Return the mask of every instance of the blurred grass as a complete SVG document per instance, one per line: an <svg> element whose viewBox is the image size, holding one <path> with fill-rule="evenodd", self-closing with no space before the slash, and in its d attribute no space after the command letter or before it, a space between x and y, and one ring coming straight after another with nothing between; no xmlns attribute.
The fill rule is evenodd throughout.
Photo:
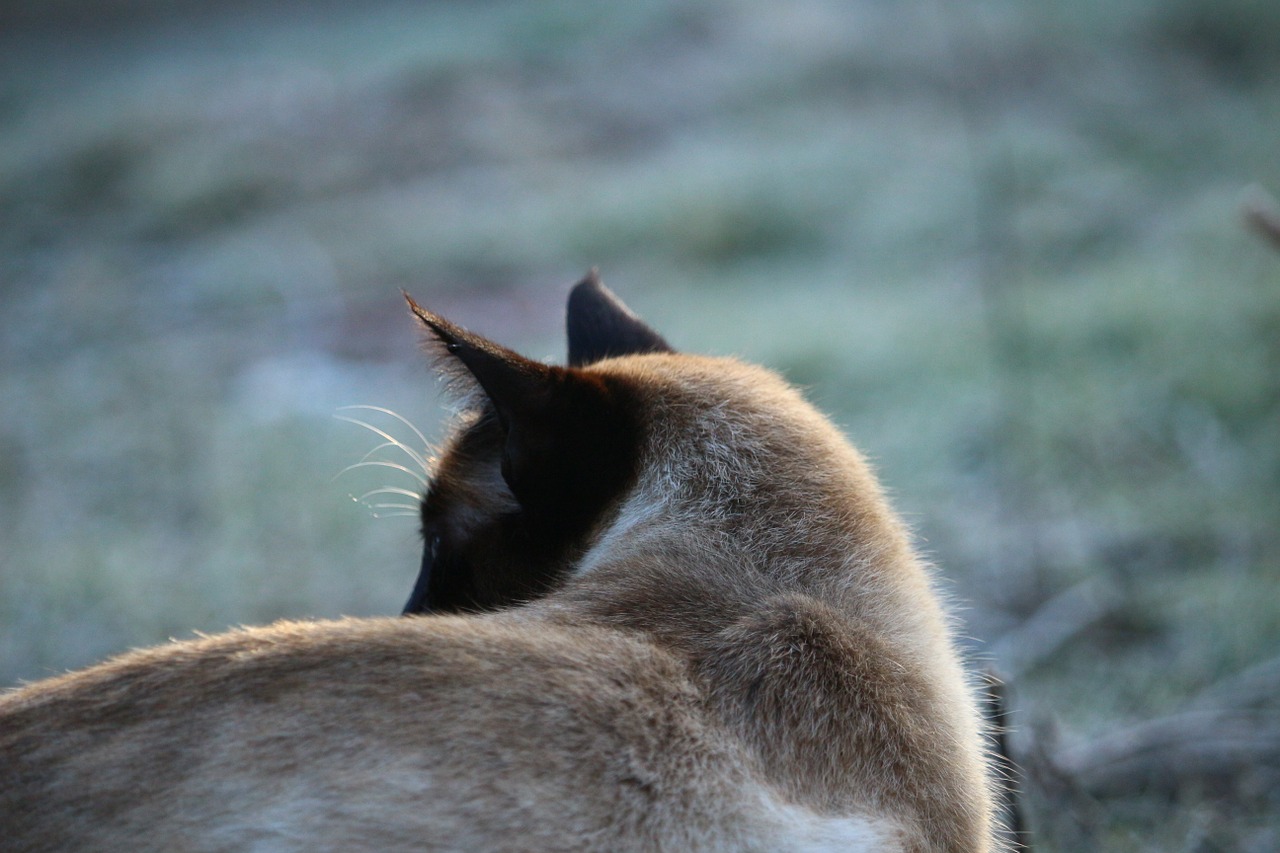
<svg viewBox="0 0 1280 853"><path fill-rule="evenodd" d="M349 499L395 478L388 470L343 473L378 440L331 417L344 404L388 405L436 435L442 413L396 289L537 357L559 357L566 286L591 265L679 347L762 360L804 385L870 455L949 580L978 653L1055 593L1084 578L1106 578L1122 595L1119 609L1017 682L1028 717L1051 714L1076 738L1174 708L1200 688L1280 650L1280 254L1242 227L1239 194L1252 183L1280 192L1280 7L1259 0L1021 3L715 2L404 4L119 2L102 4L0 4L0 683L33 678L170 636L287 616L395 612L417 568L413 521L372 518ZM1225 805L1190 790L1174 804L1155 797L1108 804L1093 839L1108 849L1273 849L1280 819L1267 796ZM1068 837L1044 819L1043 850Z"/></svg>

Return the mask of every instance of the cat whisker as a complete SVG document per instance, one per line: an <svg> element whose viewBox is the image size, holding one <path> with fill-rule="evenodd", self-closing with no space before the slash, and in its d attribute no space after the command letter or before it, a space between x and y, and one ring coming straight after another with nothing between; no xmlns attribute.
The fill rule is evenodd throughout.
<svg viewBox="0 0 1280 853"><path fill-rule="evenodd" d="M372 449L362 457L360 461L366 461L382 450L386 448L395 446L394 442L383 442Z"/></svg>
<svg viewBox="0 0 1280 853"><path fill-rule="evenodd" d="M384 487L369 491L359 497L359 500L363 501L372 496L383 494L393 494L405 496L415 501L420 501L423 496L419 493L396 487Z"/></svg>
<svg viewBox="0 0 1280 853"><path fill-rule="evenodd" d="M424 471L429 471L429 466L425 457L388 433L367 422L341 415L334 415L336 419L366 428L387 441L389 445L398 448L407 455Z"/></svg>
<svg viewBox="0 0 1280 853"><path fill-rule="evenodd" d="M430 448L430 443L419 429L412 423L404 417L397 413L389 409L382 407L370 405L352 405L340 407L338 411L353 410L365 410L377 412L387 415L399 421L409 428L426 448Z"/></svg>
<svg viewBox="0 0 1280 853"><path fill-rule="evenodd" d="M388 490L376 490L361 496L347 495L351 500L368 510L370 515L375 518L404 517L415 517L419 515L421 509L416 505L390 502L386 503L368 503L367 497L378 492ZM382 512L385 510L394 510L395 512Z"/></svg>
<svg viewBox="0 0 1280 853"><path fill-rule="evenodd" d="M346 467L337 473L334 478L335 479L350 471L365 467L385 467L400 471L410 476L421 485L424 490L428 488L429 483L425 476L403 465L385 460L365 460Z"/></svg>

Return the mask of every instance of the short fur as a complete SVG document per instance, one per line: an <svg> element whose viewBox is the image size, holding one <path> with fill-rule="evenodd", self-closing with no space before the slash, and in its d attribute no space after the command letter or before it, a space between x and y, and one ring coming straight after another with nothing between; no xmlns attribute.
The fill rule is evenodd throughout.
<svg viewBox="0 0 1280 853"><path fill-rule="evenodd" d="M592 278L579 285L579 327L567 368L531 362L414 306L446 370L479 387L476 402L445 449L422 508L427 550L410 617L275 624L130 653L96 667L23 687L0 697L0 845L6 850L638 850L987 851L992 843L992 798L976 708L930 579L862 457L800 395L773 373L735 361L675 354Z"/></svg>

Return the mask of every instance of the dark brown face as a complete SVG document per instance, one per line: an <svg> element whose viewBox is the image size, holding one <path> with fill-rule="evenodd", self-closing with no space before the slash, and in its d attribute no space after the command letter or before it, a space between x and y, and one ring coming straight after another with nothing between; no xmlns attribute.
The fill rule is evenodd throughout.
<svg viewBox="0 0 1280 853"><path fill-rule="evenodd" d="M526 359L410 304L445 352L446 367L484 391L482 411L448 444L421 505L424 559L405 614L491 610L530 601L553 589L585 550L593 530L606 519L634 480L642 436L642 422L638 394L624 382L582 368L605 356L670 349L592 277L575 287L569 308L570 367L553 367Z"/></svg>

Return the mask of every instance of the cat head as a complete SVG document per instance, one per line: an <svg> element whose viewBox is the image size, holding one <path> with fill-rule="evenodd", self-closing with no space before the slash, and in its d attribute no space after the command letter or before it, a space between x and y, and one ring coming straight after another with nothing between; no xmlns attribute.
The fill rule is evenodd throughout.
<svg viewBox="0 0 1280 853"><path fill-rule="evenodd" d="M772 584L830 589L854 577L840 567L905 548L906 541L863 459L833 426L776 373L734 359L678 354L591 275L573 289L567 308L568 366L535 362L428 312L410 300L440 367L466 395L465 415L440 456L420 508L425 544L422 568L406 613L488 610L535 600L574 580L627 567L622 586L639 589L638 572L677 567L646 587L650 605L657 586L673 592L678 584L718 585L722 599L743 601Z"/></svg>
<svg viewBox="0 0 1280 853"><path fill-rule="evenodd" d="M552 589L582 553L593 531L635 481L644 422L634 382L589 368L596 363L620 356L673 352L668 343L605 288L594 271L572 289L567 306L568 366L555 366L531 360L429 312L406 295L411 309L424 327L440 368L467 399L461 424L446 444L420 504L424 551L419 577L405 609L405 614L487 610L531 600Z"/></svg>

